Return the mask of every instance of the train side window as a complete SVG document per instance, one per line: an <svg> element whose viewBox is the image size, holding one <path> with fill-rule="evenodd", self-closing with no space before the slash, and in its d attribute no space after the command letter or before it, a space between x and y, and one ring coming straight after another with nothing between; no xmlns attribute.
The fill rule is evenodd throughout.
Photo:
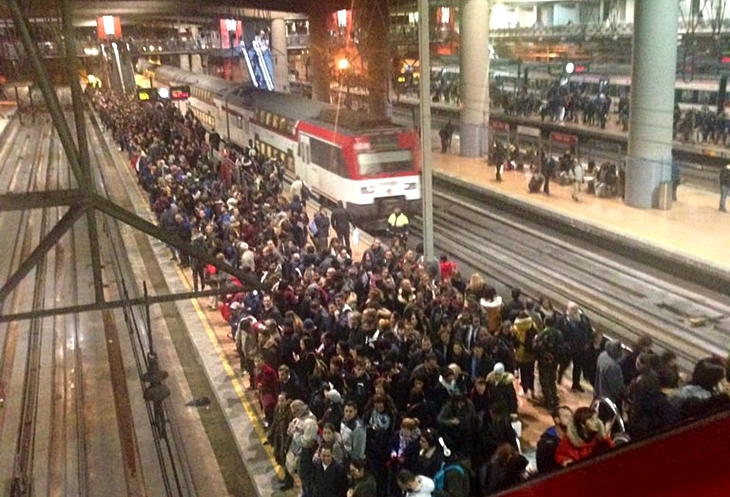
<svg viewBox="0 0 730 497"><path fill-rule="evenodd" d="M346 176L346 169L341 148L319 140L311 138L310 143L311 162L337 175L342 176Z"/></svg>

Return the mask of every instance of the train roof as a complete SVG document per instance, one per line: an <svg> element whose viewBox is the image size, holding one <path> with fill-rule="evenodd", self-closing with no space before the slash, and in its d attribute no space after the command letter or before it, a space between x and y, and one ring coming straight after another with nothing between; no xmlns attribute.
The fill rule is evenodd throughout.
<svg viewBox="0 0 730 497"><path fill-rule="evenodd" d="M298 96L266 91L252 87L241 86L229 92L225 97L229 105L265 110L295 120L303 120L316 123L321 126L331 129L336 129L342 133L360 134L387 129L403 129L404 127L384 117L376 116L360 111L356 111L326 103L311 100Z"/></svg>
<svg viewBox="0 0 730 497"><path fill-rule="evenodd" d="M181 84L187 84L205 90L210 91L217 95L223 95L232 89L240 86L240 83L236 83L212 76L196 73L173 67L164 65L158 66L154 70L156 76Z"/></svg>

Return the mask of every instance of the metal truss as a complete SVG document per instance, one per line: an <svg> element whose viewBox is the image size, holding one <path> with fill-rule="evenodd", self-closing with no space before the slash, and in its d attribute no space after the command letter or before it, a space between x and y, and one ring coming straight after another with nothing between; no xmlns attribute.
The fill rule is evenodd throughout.
<svg viewBox="0 0 730 497"><path fill-rule="evenodd" d="M193 249L178 237L170 234L150 222L123 208L97 193L92 177L88 148L81 88L78 79L78 63L73 32L71 0L63 0L63 27L78 143L75 140L44 66L36 44L32 36L23 0L6 0L6 4L36 76L37 84L43 95L69 164L73 176L79 187L71 190L0 195L0 209L15 210L69 205L69 209L0 289L0 310L7 298L28 273L32 271L63 236L78 220L85 216L88 228L94 285L95 303L55 309L45 309L10 315L0 315L0 322L87 311L126 307L130 300L107 301L104 296L99 249L99 237L95 215L97 211L120 221L177 249L184 254L197 258L243 281L247 278L241 270L220 262L209 254ZM189 292L137 299L131 302L140 304L171 301L221 293L228 289L218 291L191 293Z"/></svg>

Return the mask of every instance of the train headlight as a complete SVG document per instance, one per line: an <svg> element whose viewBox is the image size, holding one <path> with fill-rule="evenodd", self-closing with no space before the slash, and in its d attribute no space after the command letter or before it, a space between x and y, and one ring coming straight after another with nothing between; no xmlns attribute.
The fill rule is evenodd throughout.
<svg viewBox="0 0 730 497"><path fill-rule="evenodd" d="M418 185L418 184L414 182L412 183L406 183L404 190L416 190Z"/></svg>
<svg viewBox="0 0 730 497"><path fill-rule="evenodd" d="M362 194L373 194L375 191L375 187L371 186L367 186L365 187L361 187L360 191L361 191Z"/></svg>

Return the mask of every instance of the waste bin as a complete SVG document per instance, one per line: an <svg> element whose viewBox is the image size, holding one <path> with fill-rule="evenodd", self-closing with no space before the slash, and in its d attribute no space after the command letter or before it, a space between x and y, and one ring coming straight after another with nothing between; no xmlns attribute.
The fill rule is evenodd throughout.
<svg viewBox="0 0 730 497"><path fill-rule="evenodd" d="M672 202L671 187L671 182L662 182L658 185L657 200L657 208L660 210L670 210Z"/></svg>

